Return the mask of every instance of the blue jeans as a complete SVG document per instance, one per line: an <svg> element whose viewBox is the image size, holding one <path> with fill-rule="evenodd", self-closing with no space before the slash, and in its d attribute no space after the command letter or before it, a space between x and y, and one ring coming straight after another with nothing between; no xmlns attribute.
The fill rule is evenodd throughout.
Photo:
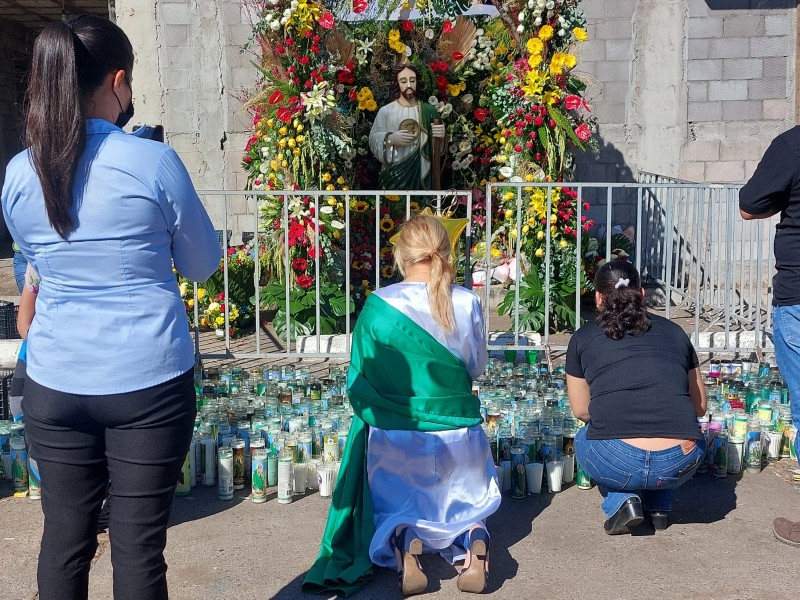
<svg viewBox="0 0 800 600"><path fill-rule="evenodd" d="M27 262L21 252L15 251L13 257L13 269L18 291L21 293L24 286L24 279L27 266Z"/></svg>
<svg viewBox="0 0 800 600"><path fill-rule="evenodd" d="M793 424L796 428L800 429L800 304L791 306L773 306L773 337L776 360L783 380L789 391ZM800 435L794 440L796 456L800 457Z"/></svg>
<svg viewBox="0 0 800 600"><path fill-rule="evenodd" d="M576 457L579 463L597 484L604 498L601 507L607 517L613 516L628 498L640 496L644 509L657 512L666 512L672 509L675 490L691 478L700 462L705 457L706 441L701 439L686 455L680 446L658 451L648 451L635 447L617 439L605 440L591 440L586 438L588 427L583 427L578 432L574 441Z"/></svg>

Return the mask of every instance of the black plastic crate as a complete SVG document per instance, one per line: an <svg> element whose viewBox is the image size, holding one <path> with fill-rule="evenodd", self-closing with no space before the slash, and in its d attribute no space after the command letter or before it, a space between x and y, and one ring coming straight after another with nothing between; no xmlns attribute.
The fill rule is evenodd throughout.
<svg viewBox="0 0 800 600"><path fill-rule="evenodd" d="M0 301L0 339L20 339L16 324L19 307L12 302L6 301Z"/></svg>
<svg viewBox="0 0 800 600"><path fill-rule="evenodd" d="M10 410L9 399L11 384L13 377L14 369L0 369L0 420L8 420L10 417L9 408Z"/></svg>

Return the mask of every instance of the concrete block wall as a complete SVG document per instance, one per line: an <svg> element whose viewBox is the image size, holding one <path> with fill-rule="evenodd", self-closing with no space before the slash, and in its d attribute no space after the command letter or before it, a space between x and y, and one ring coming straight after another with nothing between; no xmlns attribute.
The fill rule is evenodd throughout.
<svg viewBox="0 0 800 600"><path fill-rule="evenodd" d="M251 57L239 51L249 37L251 27L240 3L227 0L116 0L117 22L131 38L137 57L134 73L134 99L136 106L136 121L164 124L167 142L180 154L198 190L243 190L246 182L241 163L244 147L250 134L251 118L241 107L241 96L254 88L257 72L250 62ZM227 229L234 231L230 242L239 244L241 231L253 231L252 214L244 197L225 197L202 195L216 229L223 229L227 206Z"/></svg>
<svg viewBox="0 0 800 600"><path fill-rule="evenodd" d="M707 182L741 182L750 177L768 144L775 135L794 125L794 110L796 9L785 8L786 3L778 3L772 9L769 2L759 4L760 10L712 10L704 0L688 0L686 20L687 51L687 81L690 92L687 117L688 128L679 177Z"/></svg>
<svg viewBox="0 0 800 600"><path fill-rule="evenodd" d="M577 157L576 178L582 181L633 181L638 173L644 171L696 182L742 182L751 175L772 137L794 125L796 9L783 0L766 0L762 2L724 3L701 0L639 0L635 3L612 0L583 0L581 5L587 17L589 41L579 46L578 67L589 83L587 95L597 118L601 153Z"/></svg>

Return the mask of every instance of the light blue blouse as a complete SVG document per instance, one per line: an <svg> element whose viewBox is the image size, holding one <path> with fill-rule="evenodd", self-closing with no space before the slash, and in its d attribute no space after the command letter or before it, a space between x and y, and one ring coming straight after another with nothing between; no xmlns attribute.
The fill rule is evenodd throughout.
<svg viewBox="0 0 800 600"><path fill-rule="evenodd" d="M222 253L215 230L195 191L188 172L173 149L167 145L129 135L105 120L87 120L87 144L76 171L72 214L76 229L63 241L51 226L45 210L42 190L26 150L9 162L2 192L2 207L5 220L26 259L34 265L41 277L35 317L27 336L27 375L43 386L68 393L96 395L130 392L163 383L193 368L194 354L188 323L173 268L191 280L204 281L218 268Z"/></svg>

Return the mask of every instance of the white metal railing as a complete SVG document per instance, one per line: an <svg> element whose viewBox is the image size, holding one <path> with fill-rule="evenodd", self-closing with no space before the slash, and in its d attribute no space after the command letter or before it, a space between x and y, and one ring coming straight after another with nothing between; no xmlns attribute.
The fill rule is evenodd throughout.
<svg viewBox="0 0 800 600"><path fill-rule="evenodd" d="M661 303L650 310L683 323L698 352L744 352L760 349L769 351L771 328L771 277L773 268L772 243L776 218L762 221L743 221L738 215L738 185L706 185L668 181L649 181L637 183L562 183L491 182L486 185L485 214L490 216L498 208L497 195L513 189L516 195L516 255L520 254L523 189L532 185L545 190L548 196L548 224L552 208L549 201L554 187L567 187L577 191L577 222L582 222L584 199L592 200L588 215L607 233L602 241L606 257L612 253L612 229L619 224L632 225L635 232L633 260L648 288L660 293ZM232 198L251 198L253 233L263 228L259 220L260 206L270 198L283 198L284 278L288 330L281 351L264 351L259 310L255 310L255 337L253 351L232 351L226 310L225 353L202 353L198 332L195 328L196 352L201 358L349 358L351 323L350 275L352 238L350 200L367 199L375 215L374 250L374 289L380 288L380 211L388 196L398 196L405 205L405 218L410 217L412 202L425 200L438 215L455 199L467 218L464 280L469 287L472 281L470 250L475 239L492 240L491 218L486 219L485 229L476 231L473 222L473 197L470 191L316 191L281 190L256 192L230 191L200 191L207 206L222 207L221 231L229 231ZM320 328L320 263L315 260L316 328L310 338L316 341L315 351L297 351L289 338L291 315L288 223L289 201L293 197L309 198L318 228L321 203L331 197L344 199L343 254L339 257L346 300L345 333L339 350L323 352ZM506 349L565 350L566 343L550 343L550 271L545 276L545 328L540 344L525 343L519 323L519 286L515 286L515 298L511 331L514 343ZM580 276L581 244L587 234L579 226L576 247L576 279ZM257 259L253 277L257 301L260 297L260 271ZM489 323L490 285L484 287L485 322ZM551 259L551 234L545 227L545 262ZM579 323L581 318L581 289L576 285L575 307ZM490 281L491 245L486 243L486 276ZM225 260L224 279L226 298L228 290L228 268ZM253 238L255 256L259 256L259 235ZM314 236L314 249L319 256L319 236ZM199 323L198 305L195 301L195 323ZM229 235L221 237L227 247Z"/></svg>

